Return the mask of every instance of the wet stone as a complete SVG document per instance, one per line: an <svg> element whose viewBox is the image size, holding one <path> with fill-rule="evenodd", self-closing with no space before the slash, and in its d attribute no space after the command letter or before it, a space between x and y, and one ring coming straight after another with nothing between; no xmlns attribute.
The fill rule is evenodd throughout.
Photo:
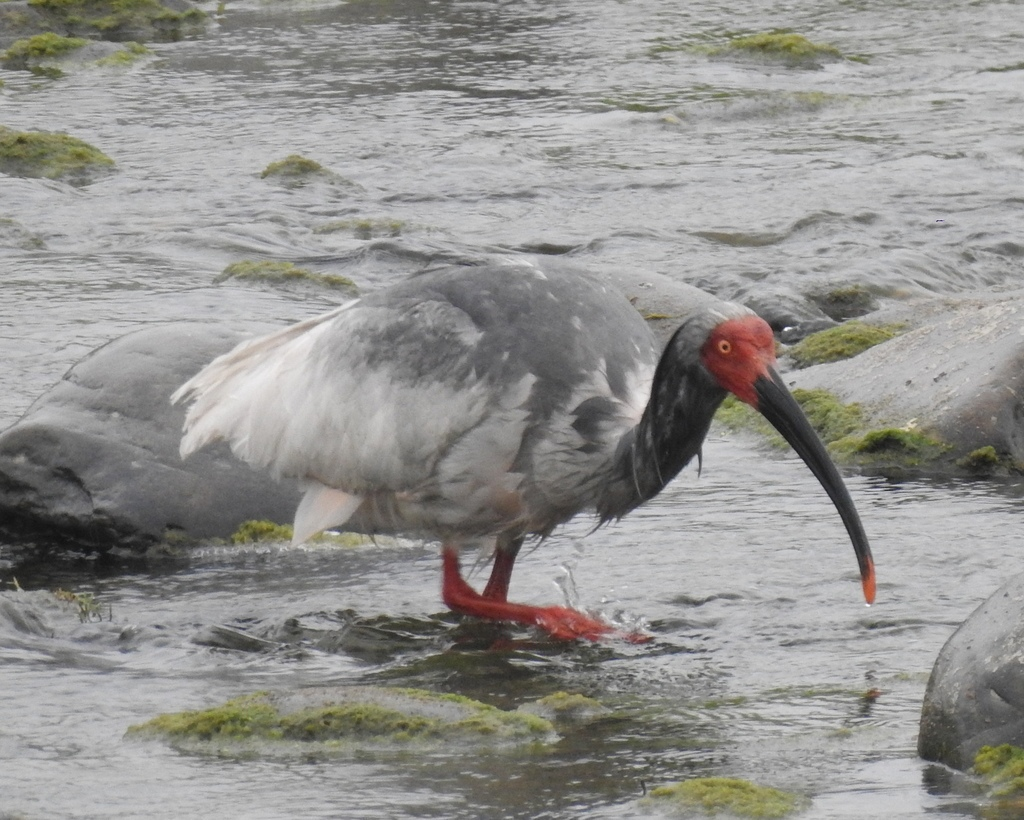
<svg viewBox="0 0 1024 820"><path fill-rule="evenodd" d="M185 410L170 404L169 395L206 363L244 338L246 333L209 324L187 323L141 330L106 344L77 364L17 422L0 435L0 528L13 542L49 533L102 552L114 547L143 550L158 542L230 537L243 522L254 519L291 520L299 495L291 484L277 482L234 459L224 445L213 446L183 462L177 454Z"/></svg>
<svg viewBox="0 0 1024 820"><path fill-rule="evenodd" d="M1024 747L1024 577L1024 573L1011 579L975 610L949 639L941 651L931 674L922 709L918 747L921 757L959 769L970 767L981 747L1008 744Z"/></svg>

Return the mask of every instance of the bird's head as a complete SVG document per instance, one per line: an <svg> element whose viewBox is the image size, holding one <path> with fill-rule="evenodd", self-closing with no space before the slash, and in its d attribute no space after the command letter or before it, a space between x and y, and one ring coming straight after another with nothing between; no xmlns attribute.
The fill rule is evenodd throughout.
<svg viewBox="0 0 1024 820"><path fill-rule="evenodd" d="M712 314L714 324L707 331L699 351L700 363L718 385L755 409L767 419L796 451L818 479L834 503L846 527L857 556L865 599L871 604L875 596L875 575L869 544L858 514L843 482L829 455L798 404L777 372L774 335L768 324L754 314L730 306L727 314Z"/></svg>

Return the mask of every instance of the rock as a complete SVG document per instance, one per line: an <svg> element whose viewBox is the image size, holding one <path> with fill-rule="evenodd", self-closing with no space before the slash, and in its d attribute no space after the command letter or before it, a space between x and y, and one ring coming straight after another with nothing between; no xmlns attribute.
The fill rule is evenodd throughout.
<svg viewBox="0 0 1024 820"><path fill-rule="evenodd" d="M556 735L552 723L537 716L510 712L455 694L436 694L425 690L377 686L334 686L309 688L283 693L262 692L238 698L210 709L158 716L144 724L130 727L126 736L141 739L163 739L179 750L204 754L307 758L312 754L329 755L379 749L435 748L440 746L461 751L554 741Z"/></svg>
<svg viewBox="0 0 1024 820"><path fill-rule="evenodd" d="M869 427L915 429L947 446L943 457L945 468L983 448L992 447L1001 462L1016 470L1024 461L1024 290L954 301L945 299L870 316L871 323L905 320L914 328L849 360L816 366L785 376L791 387L829 390L843 402L859 404Z"/></svg>
<svg viewBox="0 0 1024 820"><path fill-rule="evenodd" d="M170 42L204 33L208 15L185 0L77 0L9 0L0 4L0 47L6 47L20 38L51 32L62 35L115 41Z"/></svg>
<svg viewBox="0 0 1024 820"><path fill-rule="evenodd" d="M44 132L20 132L0 126L0 172L12 176L57 179L79 186L86 185L107 174L113 169L115 162L102 152L85 142L69 135Z"/></svg>
<svg viewBox="0 0 1024 820"><path fill-rule="evenodd" d="M922 758L960 769L970 768L980 747L1007 744L1024 747L1024 573L1009 580L970 615L943 647L931 674L923 703L917 751Z"/></svg>
<svg viewBox="0 0 1024 820"><path fill-rule="evenodd" d="M754 283L737 293L734 298L754 311L770 325L784 343L791 344L798 341L811 334L833 327L839 324L806 298L789 288L758 283Z"/></svg>
<svg viewBox="0 0 1024 820"><path fill-rule="evenodd" d="M197 539L230 536L242 522L252 519L291 520L300 495L293 485L278 483L235 459L223 444L208 448L182 462L177 454L185 410L170 405L168 395L209 361L241 340L247 334L208 324L189 323L142 330L108 343L74 366L56 386L31 406L25 416L0 436L0 524L11 539L27 539L39 534L56 535L102 551L114 546L144 548L171 535Z"/></svg>

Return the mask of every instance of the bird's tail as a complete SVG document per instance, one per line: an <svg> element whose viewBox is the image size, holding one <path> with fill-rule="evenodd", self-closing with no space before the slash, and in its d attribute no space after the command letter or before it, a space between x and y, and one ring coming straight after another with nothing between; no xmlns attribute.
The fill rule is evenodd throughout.
<svg viewBox="0 0 1024 820"><path fill-rule="evenodd" d="M180 451L182 459L210 443L221 440L228 441L237 455L255 466L266 467L275 459L249 445L262 438L251 428L255 421L252 409L260 407L262 424L274 423L266 417L272 407L279 407L282 414L288 411L280 395L290 372L294 372L303 352L311 344L310 332L349 308L353 301L334 310L255 339L245 341L214 360L171 395L171 403L192 402L186 414Z"/></svg>

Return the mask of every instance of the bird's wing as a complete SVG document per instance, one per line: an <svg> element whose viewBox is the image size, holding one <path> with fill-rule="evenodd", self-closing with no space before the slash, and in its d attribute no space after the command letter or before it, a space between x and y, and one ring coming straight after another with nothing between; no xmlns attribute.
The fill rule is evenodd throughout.
<svg viewBox="0 0 1024 820"><path fill-rule="evenodd" d="M212 441L226 440L239 458L279 476L292 476L361 496L372 492L410 492L430 480L449 448L479 426L482 420L522 394L523 384L496 385L479 377L472 357L482 332L465 313L444 300L418 297L404 302L361 300L261 338L246 342L214 361L177 391L172 400L191 398L181 449L183 457ZM514 434L488 438L488 446L512 451L488 453L491 462L510 462L521 442Z"/></svg>

